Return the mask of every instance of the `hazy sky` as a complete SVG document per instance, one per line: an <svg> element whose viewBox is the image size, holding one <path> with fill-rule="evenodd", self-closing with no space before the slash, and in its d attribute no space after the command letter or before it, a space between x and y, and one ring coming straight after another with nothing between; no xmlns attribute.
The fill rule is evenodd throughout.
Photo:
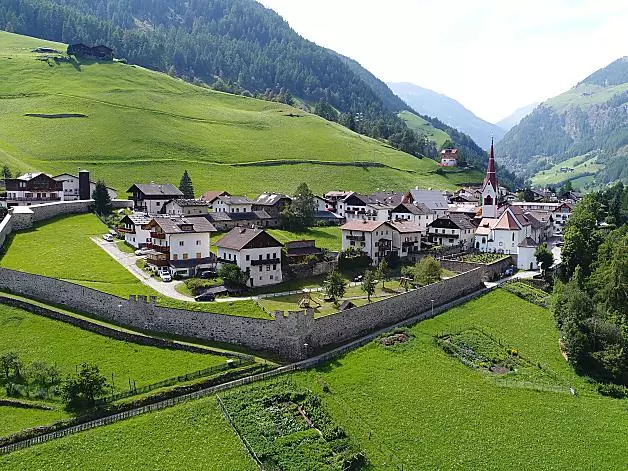
<svg viewBox="0 0 628 471"><path fill-rule="evenodd" d="M524 105L546 99L565 91L594 71L623 56L628 55L628 0L530 0L524 1L490 0L261 0L262 4L277 11L299 33L306 38L355 59L383 81L408 81L450 96L484 119L495 122Z"/></svg>

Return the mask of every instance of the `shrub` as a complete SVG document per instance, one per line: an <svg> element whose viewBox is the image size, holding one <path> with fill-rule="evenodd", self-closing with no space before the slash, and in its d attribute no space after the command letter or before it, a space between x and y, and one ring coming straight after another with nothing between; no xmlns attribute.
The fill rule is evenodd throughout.
<svg viewBox="0 0 628 471"><path fill-rule="evenodd" d="M603 395L615 398L620 399L628 398L628 389L624 386L619 385L611 383L606 384L600 383L597 387L598 392Z"/></svg>

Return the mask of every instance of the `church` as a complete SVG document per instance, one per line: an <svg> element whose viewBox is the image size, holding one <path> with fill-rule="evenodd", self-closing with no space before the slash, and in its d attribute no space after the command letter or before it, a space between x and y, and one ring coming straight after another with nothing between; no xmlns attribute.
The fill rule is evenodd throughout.
<svg viewBox="0 0 628 471"><path fill-rule="evenodd" d="M526 210L514 205L507 204L499 206L499 189L495 166L493 142L491 144L487 173L483 183L481 204L482 218L475 234L475 249L484 252L510 254L516 261L517 268L527 270L534 270L539 269L534 254L538 246L553 235L553 218L548 212Z"/></svg>

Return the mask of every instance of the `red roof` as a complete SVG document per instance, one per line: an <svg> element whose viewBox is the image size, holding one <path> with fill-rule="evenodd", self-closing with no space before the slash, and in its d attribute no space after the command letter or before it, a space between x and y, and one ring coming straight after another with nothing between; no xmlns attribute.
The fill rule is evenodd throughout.
<svg viewBox="0 0 628 471"><path fill-rule="evenodd" d="M494 154L494 150L493 141L492 139L490 150L488 165L487 172L486 176L484 180L484 188L490 183L497 192L498 188L498 184L495 167Z"/></svg>
<svg viewBox="0 0 628 471"><path fill-rule="evenodd" d="M520 227L516 219L511 212L506 210L495 226L493 226L493 229L518 230Z"/></svg>

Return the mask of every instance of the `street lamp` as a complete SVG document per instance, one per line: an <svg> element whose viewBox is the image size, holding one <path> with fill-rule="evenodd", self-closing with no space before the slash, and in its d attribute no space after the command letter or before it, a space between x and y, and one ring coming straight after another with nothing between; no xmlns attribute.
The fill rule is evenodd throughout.
<svg viewBox="0 0 628 471"><path fill-rule="evenodd" d="M305 351L305 355L307 358L308 354L308 347L309 347L308 343L304 343L303 346Z"/></svg>
<svg viewBox="0 0 628 471"><path fill-rule="evenodd" d="M434 315L434 299L431 299L431 317L435 316Z"/></svg>

